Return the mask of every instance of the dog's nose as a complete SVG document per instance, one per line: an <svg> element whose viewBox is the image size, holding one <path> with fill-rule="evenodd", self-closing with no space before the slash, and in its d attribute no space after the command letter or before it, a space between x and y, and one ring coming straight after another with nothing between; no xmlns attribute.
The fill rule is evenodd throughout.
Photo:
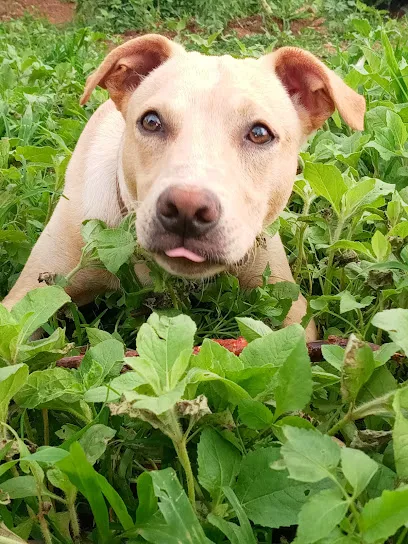
<svg viewBox="0 0 408 544"><path fill-rule="evenodd" d="M219 201L215 194L210 191L195 187L172 186L166 189L160 196L157 201L156 210L157 216L161 224L168 231L186 237L194 237L202 235L214 228L220 218L221 208Z"/></svg>

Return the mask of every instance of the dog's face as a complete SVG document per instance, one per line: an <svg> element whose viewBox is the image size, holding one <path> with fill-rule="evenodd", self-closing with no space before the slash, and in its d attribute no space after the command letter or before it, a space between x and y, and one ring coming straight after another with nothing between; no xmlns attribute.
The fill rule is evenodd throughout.
<svg viewBox="0 0 408 544"><path fill-rule="evenodd" d="M250 59L238 60L228 56L209 57L194 53L186 53L181 47L158 36L147 36L127 43L112 52L94 75L89 78L84 101L97 83L107 87L126 121L123 155L123 165L127 189L137 204L137 234L139 243L153 254L159 264L172 273L189 277L209 276L240 262L252 248L258 234L281 213L290 196L296 171L299 148L309 133L320 126L337 107L347 122L355 128L363 128L364 100L310 54L298 49L286 48L258 60Z"/></svg>

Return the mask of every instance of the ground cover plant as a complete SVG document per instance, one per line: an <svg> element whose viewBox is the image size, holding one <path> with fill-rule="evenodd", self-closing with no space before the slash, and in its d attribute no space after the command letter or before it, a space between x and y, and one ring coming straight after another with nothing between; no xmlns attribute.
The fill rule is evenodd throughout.
<svg viewBox="0 0 408 544"><path fill-rule="evenodd" d="M263 285L249 293L241 290L236 279L223 274L212 282L192 283L169 277L138 247L131 216L115 230L95 220L83 225L84 250L80 264L66 277L44 277L49 285L29 294L9 312L0 303L0 544L34 541L49 543L193 543L400 544L408 542L408 389L406 359L408 352L408 53L406 20L388 20L384 14L357 2L330 2L305 6L295 3L234 3L229 13L222 2L214 10L193 11L189 2L102 4L85 0L79 3L79 21L61 29L29 17L3 24L0 30L0 299L8 292L63 191L63 175L78 136L92 113L107 95L98 89L85 109L77 104L86 77L103 56L108 42L123 39L105 32L132 30L128 18L139 12L135 28L170 32L189 47L209 54L227 52L236 56L259 55L269 47L296 43L326 56L326 62L366 97L368 109L364 132L350 133L336 113L301 152L295 190L286 211L267 231L281 232L298 286L282 282L269 286L270 270L265 269ZM103 296L88 308L76 308L63 289L80 268L102 266L121 278L121 291ZM280 327L300 288L310 302L307 320L314 316L324 339L332 335L345 338L348 346L324 345L322 361L311 363L302 326ZM150 288L140 286L132 271L137 260L148 262L153 282ZM259 16L259 4L263 10L256 31L242 35L232 17ZM81 354L88 347L77 369L57 365L61 357ZM212 338L246 338L231 352ZM41 325L47 334L38 341L30 337ZM293 21L310 20L298 35ZM310 29L318 18L326 18L319 32Z"/></svg>

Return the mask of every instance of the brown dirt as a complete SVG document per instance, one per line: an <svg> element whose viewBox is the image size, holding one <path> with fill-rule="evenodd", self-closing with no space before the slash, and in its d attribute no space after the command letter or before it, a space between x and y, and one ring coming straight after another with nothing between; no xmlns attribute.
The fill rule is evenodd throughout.
<svg viewBox="0 0 408 544"><path fill-rule="evenodd" d="M235 20L230 22L227 29L235 31L238 39L240 39L258 34L261 34L265 32L265 24L261 15L256 15L248 17ZM328 31L324 28L325 18L316 18L314 13L303 9L298 11L300 17L290 22L290 27L293 34L298 35L306 28L311 28L318 32L323 34ZM283 28L283 23L281 19L274 17L272 19L281 31Z"/></svg>
<svg viewBox="0 0 408 544"><path fill-rule="evenodd" d="M71 22L75 13L75 4L72 2L68 2L57 0L0 0L0 20L6 21L11 19L18 18L24 15L24 13L29 13L40 17L44 17L54 24L61 24Z"/></svg>

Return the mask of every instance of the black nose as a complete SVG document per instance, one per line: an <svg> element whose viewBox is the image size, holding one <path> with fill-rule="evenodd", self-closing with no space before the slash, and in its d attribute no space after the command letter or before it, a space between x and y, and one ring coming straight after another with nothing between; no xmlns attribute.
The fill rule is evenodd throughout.
<svg viewBox="0 0 408 544"><path fill-rule="evenodd" d="M196 237L204 234L211 230L218 222L221 212L221 207L218 199L215 194L210 191L194 187L173 186L166 189L159 197L156 206L157 217L162 225L167 231L186 237Z"/></svg>

